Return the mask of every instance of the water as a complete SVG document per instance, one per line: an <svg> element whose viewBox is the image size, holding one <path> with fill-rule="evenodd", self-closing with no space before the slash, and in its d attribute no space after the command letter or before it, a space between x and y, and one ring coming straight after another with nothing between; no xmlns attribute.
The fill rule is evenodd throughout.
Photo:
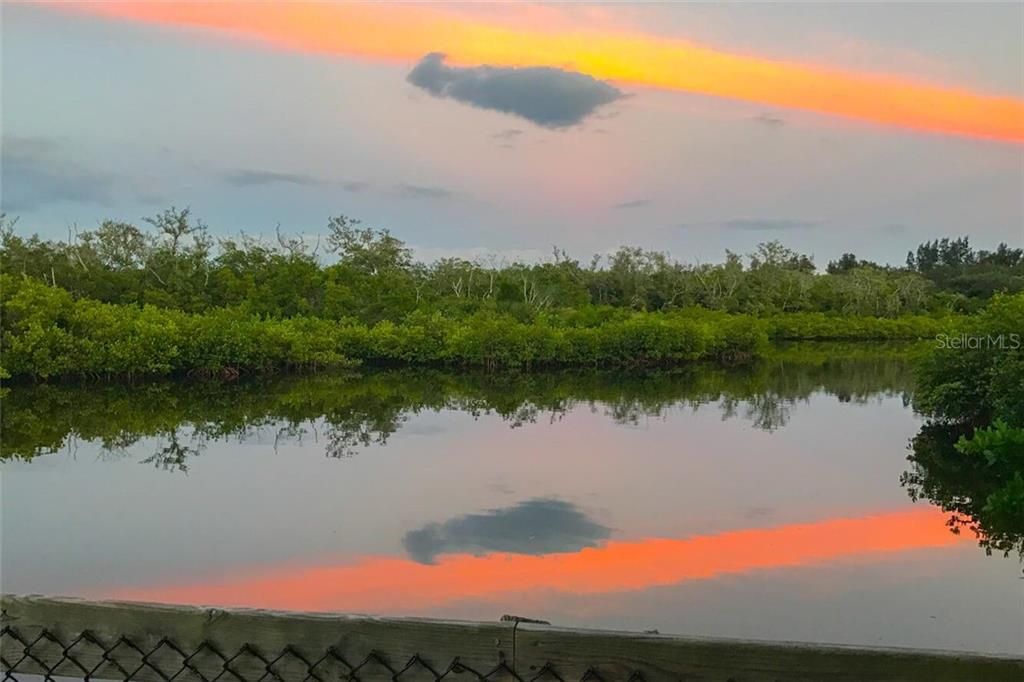
<svg viewBox="0 0 1024 682"><path fill-rule="evenodd" d="M743 370L694 369L668 373L551 373L524 375L397 371L226 384L153 384L137 387L16 387L3 400L1 588L6 592L493 620L510 613L570 625L696 635L1024 653L1024 585L1017 553L987 555L971 533L951 534L947 514L929 499L913 502L900 476L910 470L908 443L923 424L909 407L910 365L898 351L832 362L829 349L789 351L778 360Z"/></svg>

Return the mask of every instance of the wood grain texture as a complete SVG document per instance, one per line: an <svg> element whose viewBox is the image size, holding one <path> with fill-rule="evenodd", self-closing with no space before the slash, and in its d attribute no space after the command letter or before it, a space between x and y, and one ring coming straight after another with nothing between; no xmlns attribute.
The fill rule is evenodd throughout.
<svg viewBox="0 0 1024 682"><path fill-rule="evenodd" d="M371 660L359 673L360 680L391 679L392 670L401 670L416 654L440 674L455 660L486 675L503 660L511 664L513 623L481 623L271 611L240 609L229 610L115 602L92 602L63 598L4 596L1 604L6 613L4 624L16 627L22 636L33 638L46 627L66 645L87 630L109 646L125 634L143 651L157 650L143 666L142 656L127 646L117 647L116 657L129 672L141 667L133 680L162 680L155 667L169 676L181 668L182 655L167 645L157 648L165 638L189 655L206 641L227 657L246 647L271 660L289 647L311 664L333 647L353 667L375 653L379 660ZM265 663L248 650L232 662L230 668L245 679L257 680L267 672ZM272 667L285 680L304 678L307 665L291 653ZM223 670L222 659L208 649L190 661L204 676L213 677ZM84 642L73 650L77 658L90 669L102 662L102 651ZM349 667L331 659L315 669L324 679L340 679ZM61 658L59 645L41 645L45 661L53 663ZM100 678L118 679L124 675L108 664ZM418 675L413 669L402 678L411 680L432 678L423 667ZM58 670L60 674L81 675L82 671L69 663ZM18 655L8 638L2 655L6 660ZM29 659L19 669L24 672L41 672Z"/></svg>
<svg viewBox="0 0 1024 682"><path fill-rule="evenodd" d="M527 679L548 664L566 679L579 679L589 669L594 669L605 679L625 679L635 671L642 671L645 681L774 682L837 680L894 681L1024 681L1024 659L903 649L875 649L782 642L776 643L718 639L708 639L557 628L521 623L516 632L516 671Z"/></svg>
<svg viewBox="0 0 1024 682"><path fill-rule="evenodd" d="M110 647L126 635L142 652L124 643L113 651L121 669L104 660L102 650L83 639L70 650L87 671L97 667L96 679L114 679L163 680L181 670L183 657L201 649L188 663L208 679L224 672L223 658L203 645L207 643L228 658L242 651L228 666L243 679L260 680L270 669L283 680L306 679L309 667L333 647L348 664L329 658L314 667L320 679L345 679L352 667L370 659L357 673L361 680L389 680L418 655L426 665L416 664L400 675L400 681L432 680L455 660L483 675L504 663L526 681L548 670L539 679L581 680L589 670L605 681L626 680L639 671L647 682L666 680L733 682L848 680L913 681L1024 680L1024 659L940 652L686 638L658 635L569 629L525 621L485 623L236 609L232 610L25 596L3 596L4 622L31 640L47 629L66 646L87 631ZM50 667L62 658L62 645L42 639L32 650ZM12 666L21 658L19 645L8 636L0 653ZM53 674L82 678L84 670L66 660ZM17 672L40 673L46 670L35 661L26 658L16 668ZM477 677L465 670L446 679L471 680ZM514 679L500 672L490 679ZM178 679L201 679L189 672ZM236 679L230 672L221 679Z"/></svg>

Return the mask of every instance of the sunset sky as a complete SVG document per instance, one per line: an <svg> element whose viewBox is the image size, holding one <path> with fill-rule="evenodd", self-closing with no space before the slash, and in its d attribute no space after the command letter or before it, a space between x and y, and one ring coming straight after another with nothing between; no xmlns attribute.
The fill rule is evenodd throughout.
<svg viewBox="0 0 1024 682"><path fill-rule="evenodd" d="M1005 4L660 4L656 5L249 3L4 2L2 12L2 205L23 230L64 237L72 222L86 230L106 217L136 221L169 205L188 205L217 233L318 232L331 214L344 213L390 229L428 259L449 255L542 258L557 244L580 258L628 243L667 251L684 261L718 259L726 248L745 253L771 238L813 254L820 265L850 249L865 257L898 262L909 248L931 237L969 235L978 247L1024 244L1024 5Z"/></svg>

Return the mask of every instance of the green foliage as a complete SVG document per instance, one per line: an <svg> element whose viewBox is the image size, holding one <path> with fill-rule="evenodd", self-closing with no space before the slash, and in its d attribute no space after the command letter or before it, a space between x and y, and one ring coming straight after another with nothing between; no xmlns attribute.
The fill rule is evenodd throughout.
<svg viewBox="0 0 1024 682"><path fill-rule="evenodd" d="M957 451L962 455L980 460L989 473L988 478L993 481L993 490L985 497L981 511L991 534L994 528L999 535L1015 534L1024 539L1024 428L1010 427L1005 421L997 420L991 427L976 430L971 437L962 436L956 444ZM1024 554L1024 542L1020 548Z"/></svg>
<svg viewBox="0 0 1024 682"><path fill-rule="evenodd" d="M199 372L213 374L331 366L351 361L499 366L578 365L662 365L706 359L735 362L762 355L768 340L877 340L929 338L956 325L951 308L969 308L962 293L938 293L925 275L935 270L925 253L925 268L883 268L848 254L826 274L815 274L814 261L775 242L761 244L747 259L729 252L722 264L685 265L660 252L628 247L584 266L557 249L549 262L500 264L449 258L431 264L415 263L407 246L387 231L362 227L358 221L341 215L329 220L324 248L338 259L327 265L318 257L320 241L277 234L271 243L248 237L215 241L188 209L171 209L146 220L148 231L127 223L106 221L93 231L73 232L66 242L19 237L6 219L0 232L0 263L3 273L3 367L13 376L136 376ZM1020 264L1012 249L975 253L958 244L935 247L961 256L936 256L960 267L1017 268ZM1014 380L991 376L996 383Z"/></svg>
<svg viewBox="0 0 1024 682"><path fill-rule="evenodd" d="M982 313L960 324L952 335L938 338L936 347L919 363L914 406L932 419L912 443L915 470L904 477L914 497L928 497L951 513L950 524L955 529L966 527L976 533L985 549L1007 552L1017 550L1024 558L1024 294L996 296Z"/></svg>
<svg viewBox="0 0 1024 682"><path fill-rule="evenodd" d="M401 241L394 237L387 230L379 231L368 228L359 228L360 221L343 215L330 218L328 225L328 242L332 251L338 254L342 264L367 275L374 276L392 270L402 270L410 267L412 263L411 251Z"/></svg>
<svg viewBox="0 0 1024 682"><path fill-rule="evenodd" d="M840 316L810 312L768 317L769 331L772 338L783 340L842 340L846 339L869 340L888 340L928 338L955 328L961 319L957 316L945 315L937 317L920 315L907 315L897 318L858 316Z"/></svg>
<svg viewBox="0 0 1024 682"><path fill-rule="evenodd" d="M199 315L155 306L114 305L81 298L33 279L2 276L2 310L5 322L0 344L5 369L14 377L128 377L188 374L223 375L292 369L320 369L352 363L454 365L489 367L584 366L665 366L704 360L742 362L763 356L771 338L853 339L917 338L931 333L941 321L923 316L896 320L829 317L812 314L775 315L764 319L696 308L664 312L641 312L618 308L586 306L575 310L536 311L522 319L496 310L456 313L413 311L399 323L383 320L369 324L352 318L336 320L298 314L283 318L254 312L254 300L229 308L213 308Z"/></svg>
<svg viewBox="0 0 1024 682"><path fill-rule="evenodd" d="M2 296L4 327L0 344L5 370L12 375L44 378L68 376L114 377L179 374L197 372L210 375L295 368L315 369L350 364L338 351L337 326L325 320L306 318L262 319L240 310L221 309L198 315L150 306L112 305L86 299L73 299L68 292L30 279L18 280L2 275Z"/></svg>
<svg viewBox="0 0 1024 682"><path fill-rule="evenodd" d="M927 498L951 514L947 525L956 533L965 529L975 534L987 552L1018 553L1024 558L1024 429L1013 427L998 419L992 426L965 432L961 426L934 423L925 426L912 443L912 470L903 475L902 481L914 499Z"/></svg>
<svg viewBox="0 0 1024 682"><path fill-rule="evenodd" d="M1015 426L1024 426L1024 294L996 296L981 314L962 320L952 328L952 333L938 337L934 351L923 360L918 369L918 390L915 396L915 407L928 416L939 420L979 425L1000 417Z"/></svg>
<svg viewBox="0 0 1024 682"><path fill-rule="evenodd" d="M936 240L920 245L916 251L908 254L907 259L908 268L919 272L941 289L954 295L948 300L969 311L972 299L987 298L999 292L1015 293L1024 291L1024 249L1012 248L1005 244L1000 244L995 251L975 251L970 245L967 236L953 240L948 239Z"/></svg>
<svg viewBox="0 0 1024 682"><path fill-rule="evenodd" d="M746 258L728 251L723 263L688 265L672 259L667 253L627 247L583 265L556 248L550 260L533 264L447 258L430 264L414 262L410 249L390 232L362 226L358 220L341 215L329 219L324 238L289 237L278 230L269 242L250 237L214 239L207 227L186 209L172 208L145 220L147 228L109 220L90 231L71 230L67 241L18 236L12 220L0 219L0 270L65 289L77 297L109 303L147 305L198 313L221 307L242 307L254 315L274 317L310 316L336 320L355 318L369 325L386 319L399 324L412 312L440 312L455 317L495 311L529 323L538 313L598 306L652 312L705 309L762 316L789 313L897 318L907 315L940 315L951 311L974 312L995 292L1024 289L1024 257L1003 244L994 252L974 251L962 240L928 243L903 268L885 267L846 254L819 275L811 258L775 242L762 243Z"/></svg>

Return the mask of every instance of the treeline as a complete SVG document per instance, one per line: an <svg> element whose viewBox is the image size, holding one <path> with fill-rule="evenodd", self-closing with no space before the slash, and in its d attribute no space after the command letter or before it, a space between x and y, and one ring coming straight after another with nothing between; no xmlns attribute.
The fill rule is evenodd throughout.
<svg viewBox="0 0 1024 682"><path fill-rule="evenodd" d="M967 298L987 298L998 292L1018 292L1024 290L1024 252L1019 248L1014 249L1002 243L993 251L981 250L975 251L970 245L967 237L954 240L946 239L936 240L920 245L915 252L908 253L906 262L907 268L920 273L930 280L939 290L953 292Z"/></svg>
<svg viewBox="0 0 1024 682"><path fill-rule="evenodd" d="M650 313L606 306L540 311L526 322L506 313L480 310L456 316L416 310L397 323L385 319L371 325L352 318L333 320L303 315L284 318L253 315L243 306L192 313L154 306L116 305L72 296L67 290L32 279L0 274L0 305L3 317L0 356L6 376L108 378L178 375L223 376L284 370L313 370L350 366L358 362L379 365L443 365L493 368L579 366L667 366L705 360L731 364L761 357L772 339L839 339L880 340L925 338L953 328L957 318L915 315L898 318L830 317L820 313L794 313L766 316L736 315L699 308Z"/></svg>
<svg viewBox="0 0 1024 682"><path fill-rule="evenodd" d="M126 377L195 374L207 376L349 366L354 363L449 365L490 367L668 365L703 360L738 362L758 357L772 339L906 339L930 337L950 327L952 306L920 273L862 265L840 274L815 275L812 261L775 243L762 244L746 263L731 253L724 264L687 266L663 254L628 248L585 267L560 252L548 263L485 264L450 258L428 265L414 262L409 248L386 231L365 229L346 217L331 218L323 244L279 235L273 246L248 238L215 242L204 225L185 210L170 209L148 221L149 232L125 223L106 222L65 242L19 237L8 220L0 240L1 374L29 377ZM333 256L329 264L320 259L321 248Z"/></svg>
<svg viewBox="0 0 1024 682"><path fill-rule="evenodd" d="M994 251L973 251L966 239L931 241L909 254L906 267L880 266L847 253L818 274L813 259L771 241L746 257L727 252L724 263L685 265L660 252L628 247L583 264L557 249L546 263L531 263L445 258L429 264L414 261L410 248L385 230L368 229L344 215L330 219L323 237L292 237L280 233L270 242L246 236L217 239L187 210L170 209L145 221L144 227L110 220L89 231L72 232L66 241L19 236L16 221L4 220L0 244L1 271L67 290L75 297L117 304L146 305L195 313L217 308L238 308L260 317L283 318L305 316L336 320L353 319L369 325L384 320L401 323L410 313L435 312L457 317L482 311L507 314L527 323L546 310L571 308L583 315L588 307L608 307L649 312L699 308L755 315L801 312L887 317L938 312L973 312L995 293L1024 291L1024 253L1003 244Z"/></svg>

